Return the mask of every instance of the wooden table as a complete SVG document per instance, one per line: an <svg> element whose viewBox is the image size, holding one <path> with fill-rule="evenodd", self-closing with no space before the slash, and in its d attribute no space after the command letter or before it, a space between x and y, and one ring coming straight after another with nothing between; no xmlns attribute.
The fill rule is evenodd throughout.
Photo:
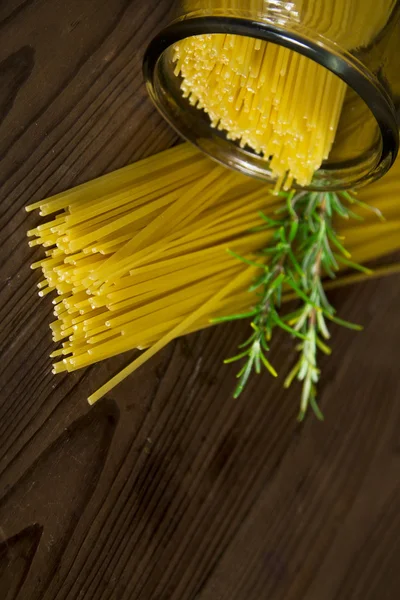
<svg viewBox="0 0 400 600"><path fill-rule="evenodd" d="M102 599L141 600L393 600L400 597L400 401L398 372L400 322L398 308L399 278L375 281L331 294L342 317L366 324L362 335L334 327L334 355L322 361L323 377L319 398L327 420L321 425L311 416L302 427L296 423L299 388L286 392L266 375L258 378L238 401L231 398L235 370L220 364L242 338L246 324L208 330L174 342L92 410L86 403L87 395L128 361L126 356L72 375L52 377L48 355L52 347L48 329L52 301L38 299L35 285L40 275L28 266L41 255L29 249L24 232L38 222L36 215L26 215L23 206L170 146L177 138L153 109L142 84L141 65L143 50L157 27L165 22L170 3L166 0L4 0L0 5L1 290L0 549L0 598L24 600ZM291 363L288 344L277 338L273 349L276 363L284 373Z"/></svg>

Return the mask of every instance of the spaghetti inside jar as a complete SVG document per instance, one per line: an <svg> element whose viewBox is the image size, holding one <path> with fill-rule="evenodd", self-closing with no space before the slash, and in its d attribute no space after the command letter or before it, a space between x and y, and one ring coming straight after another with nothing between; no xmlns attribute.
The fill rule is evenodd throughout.
<svg viewBox="0 0 400 600"><path fill-rule="evenodd" d="M317 2L266 0L187 0L179 4L177 19L152 40L145 56L144 71L148 91L160 112L180 134L214 159L231 168L276 184L277 188L302 187L319 190L348 189L378 178L388 170L396 157L399 141L394 79L399 77L400 69L392 69L400 60L389 39L397 39L400 28L399 8L393 0L385 0L381 3L357 0Z"/></svg>

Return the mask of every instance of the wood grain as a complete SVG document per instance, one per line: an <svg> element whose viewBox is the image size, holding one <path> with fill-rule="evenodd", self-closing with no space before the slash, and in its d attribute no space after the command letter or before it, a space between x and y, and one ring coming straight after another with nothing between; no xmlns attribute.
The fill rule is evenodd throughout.
<svg viewBox="0 0 400 600"><path fill-rule="evenodd" d="M168 17L170 1L86 0L6 0L0 4L0 244L0 352L0 597L9 600L195 600L354 600L393 600L400 596L400 419L398 278L373 282L333 293L332 298L343 317L366 325L362 335L334 328L334 355L322 362L321 404L327 420L321 425L310 417L302 427L296 424L299 389L286 392L266 375L255 380L240 400L233 400L234 370L220 365L244 335L241 324L209 330L174 342L93 409L87 407L86 396L129 360L124 356L76 374L55 377L50 374L48 323L51 317L51 300L39 300L36 293L37 274L28 267L41 253L29 250L24 233L38 221L22 209L25 205L170 146L177 138L151 106L142 84L141 61L146 42ZM290 346L283 337L274 343L275 362L283 373L290 367Z"/></svg>

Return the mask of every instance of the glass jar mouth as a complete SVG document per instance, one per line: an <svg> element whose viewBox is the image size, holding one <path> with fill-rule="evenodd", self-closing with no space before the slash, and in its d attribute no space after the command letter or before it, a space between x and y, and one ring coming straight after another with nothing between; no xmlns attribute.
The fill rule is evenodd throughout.
<svg viewBox="0 0 400 600"><path fill-rule="evenodd" d="M190 125L181 123L175 118L167 102L166 91L157 88L157 67L160 59L167 50L182 39L194 36L208 34L231 34L250 37L277 44L300 53L321 65L343 80L364 102L371 112L376 121L381 138L380 158L363 166L364 171L354 162L343 171L340 162L319 171L319 182L314 180L309 189L346 189L356 186L363 185L380 177L389 170L396 158L399 145L399 135L394 106L385 89L359 61L324 38L319 39L316 35L311 39L294 30L247 18L220 15L190 17L173 23L164 29L151 41L144 56L143 71L148 92L160 113L179 134L197 146L215 160L226 166L258 178L271 181L271 174L268 170L267 163L258 157L250 160L249 153L209 131L194 132ZM334 170L338 180L330 177Z"/></svg>

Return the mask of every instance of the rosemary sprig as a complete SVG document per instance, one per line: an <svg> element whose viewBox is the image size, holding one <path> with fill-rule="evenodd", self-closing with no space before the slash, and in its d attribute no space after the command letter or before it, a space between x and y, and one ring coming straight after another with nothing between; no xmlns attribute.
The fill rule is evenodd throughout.
<svg viewBox="0 0 400 600"><path fill-rule="evenodd" d="M213 321L217 322L251 318L252 335L239 348L241 352L224 362L244 361L237 375L239 381L234 393L235 398L239 396L247 383L252 372L260 373L263 365L275 377L277 373L267 357L274 329L282 329L292 337L300 338L296 349L299 355L293 368L285 380L284 386L288 388L295 379L303 383L298 420L303 420L310 406L319 420L324 418L317 402L317 386L321 374L318 365L318 351L328 355L332 352L327 343L330 337L327 320L355 330L361 330L360 326L338 318L324 291L323 281L325 277L335 278L341 264L370 274L368 269L351 261L351 257L336 232L334 224L337 217L347 219L359 217L348 207L354 204L361 205L359 201L347 192L339 193L317 192L280 193L286 199L285 206L277 211L274 219L260 213L263 223L256 230L274 230L271 243L258 254L264 258L269 257L267 266L238 256L239 260L259 266L260 272L249 291L258 293L259 301L250 312L242 314L236 314ZM290 314L282 314L281 302L283 293L288 290L292 290L300 303L298 308ZM381 218L380 212L363 204Z"/></svg>

